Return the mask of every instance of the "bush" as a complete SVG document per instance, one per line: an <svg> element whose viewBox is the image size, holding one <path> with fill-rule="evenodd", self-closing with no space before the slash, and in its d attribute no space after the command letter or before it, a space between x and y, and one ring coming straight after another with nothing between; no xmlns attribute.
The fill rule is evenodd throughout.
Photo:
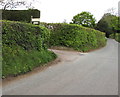
<svg viewBox="0 0 120 97"><path fill-rule="evenodd" d="M110 35L110 38L114 39L119 42L120 42L120 33L116 33L115 35L113 34Z"/></svg>
<svg viewBox="0 0 120 97"><path fill-rule="evenodd" d="M3 44L6 44L10 46L12 45L16 45L16 44L22 47L26 50L30 50L34 49L37 50L41 50L41 49L46 47L44 46L45 44L49 38L50 32L47 28L35 25L24 23L17 22L7 21L3 21L2 26L3 24L2 33L3 38L2 41L3 39Z"/></svg>
<svg viewBox="0 0 120 97"><path fill-rule="evenodd" d="M75 50L82 51L87 51L98 48L105 46L106 42L105 35L104 33L90 28L83 27L79 25L73 24L66 24L62 23L64 24L58 23L51 23L45 24L44 22L44 26L45 26L50 29L51 29L50 39L49 44L50 48L52 46L64 46L68 47L72 48L71 47L75 49Z"/></svg>
<svg viewBox="0 0 120 97"><path fill-rule="evenodd" d="M16 76L16 75L24 73L29 71L38 66L43 65L43 64L48 62L56 58L56 55L52 52L48 51L45 45L50 36L49 37L50 32L47 28L35 25L24 23L8 21L2 21L2 49L3 59L2 74L3 78L9 76Z"/></svg>

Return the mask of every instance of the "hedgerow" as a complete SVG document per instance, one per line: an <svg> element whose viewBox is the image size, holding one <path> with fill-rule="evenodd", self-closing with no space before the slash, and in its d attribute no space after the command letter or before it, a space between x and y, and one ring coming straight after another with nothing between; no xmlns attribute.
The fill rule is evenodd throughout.
<svg viewBox="0 0 120 97"><path fill-rule="evenodd" d="M40 66L56 58L56 55L52 52L47 50L46 44L49 39L50 32L47 28L40 26L24 23L9 21L2 21L2 53L3 57L2 74L3 78L4 78L8 76L15 76L19 74L21 74L30 71L34 68L38 66Z"/></svg>
<svg viewBox="0 0 120 97"><path fill-rule="evenodd" d="M63 46L72 48L79 51L83 51L83 52L91 50L105 46L106 44L105 34L104 33L97 30L96 30L89 28L84 27L79 25L74 24L58 23L44 23L41 25L43 25L51 30L50 36L50 40L48 45L51 47L52 46Z"/></svg>
<svg viewBox="0 0 120 97"><path fill-rule="evenodd" d="M31 9L27 10L2 10L2 19L4 20L17 21L27 22L30 23L31 21L31 16L33 16L35 18L40 18L40 11L36 9Z"/></svg>

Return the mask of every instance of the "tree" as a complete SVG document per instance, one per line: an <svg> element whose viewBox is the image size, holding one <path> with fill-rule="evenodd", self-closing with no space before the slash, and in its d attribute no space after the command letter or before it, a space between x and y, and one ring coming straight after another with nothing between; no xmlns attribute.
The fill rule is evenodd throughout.
<svg viewBox="0 0 120 97"><path fill-rule="evenodd" d="M97 26L96 29L101 31L105 32L107 37L109 37L110 34L114 33L114 34L118 32L120 30L119 25L119 19L120 17L117 16L110 13L105 13L98 23L97 22Z"/></svg>
<svg viewBox="0 0 120 97"><path fill-rule="evenodd" d="M26 2L25 1L21 1L9 0L2 0L1 2L0 0L0 5L4 11L5 10L9 8L12 9L17 7L21 5L26 5Z"/></svg>
<svg viewBox="0 0 120 97"><path fill-rule="evenodd" d="M106 33L106 37L109 37L110 33L110 29L108 25L107 21L106 21L103 19L102 19L97 23L96 28L96 29Z"/></svg>
<svg viewBox="0 0 120 97"><path fill-rule="evenodd" d="M67 23L67 20L65 19L64 18L63 23Z"/></svg>
<svg viewBox="0 0 120 97"><path fill-rule="evenodd" d="M108 9L107 9L105 14L108 13L110 13L112 15L116 15L117 16L118 15L118 11L114 8L113 7Z"/></svg>
<svg viewBox="0 0 120 97"><path fill-rule="evenodd" d="M110 23L110 27L114 29L114 31L116 31L120 30L120 22L119 21L120 17L114 16L113 16Z"/></svg>
<svg viewBox="0 0 120 97"><path fill-rule="evenodd" d="M78 24L83 26L88 27L94 28L95 26L95 21L96 21L92 14L89 12L85 12L85 11L81 13L76 15L73 17L72 22L74 24Z"/></svg>
<svg viewBox="0 0 120 97"><path fill-rule="evenodd" d="M34 1L35 3L35 0L33 0L29 2L28 2L24 0L1 0L0 2L0 6L3 10L12 9L19 7L22 5L29 9L33 9L34 7L32 5Z"/></svg>

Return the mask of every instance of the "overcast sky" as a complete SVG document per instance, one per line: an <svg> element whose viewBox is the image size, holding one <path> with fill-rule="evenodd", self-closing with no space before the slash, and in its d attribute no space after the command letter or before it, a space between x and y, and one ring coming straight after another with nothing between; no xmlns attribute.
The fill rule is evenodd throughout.
<svg viewBox="0 0 120 97"><path fill-rule="evenodd" d="M37 9L41 10L41 22L63 22L65 18L67 22L70 22L74 15L75 15L82 12L83 11L88 11L92 13L96 19L98 21L103 15L106 11L107 9L112 8L112 7L117 9L118 7L118 3L120 0L40 0L39 3L37 3L35 4Z"/></svg>
<svg viewBox="0 0 120 97"><path fill-rule="evenodd" d="M74 15L75 15L82 12L83 11L88 11L92 13L98 22L100 20L103 15L106 11L108 9L113 7L114 9L115 7L117 12L118 8L118 3L120 0L39 0L39 2L35 3L35 8L39 9L41 12L41 22L51 22L49 23L54 22L54 23L57 22L63 22L64 20L65 19L68 23L71 22L72 19Z"/></svg>

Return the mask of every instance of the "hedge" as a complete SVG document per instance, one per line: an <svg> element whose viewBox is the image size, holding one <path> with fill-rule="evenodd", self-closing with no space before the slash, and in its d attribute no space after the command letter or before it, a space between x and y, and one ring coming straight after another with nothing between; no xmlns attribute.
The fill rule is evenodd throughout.
<svg viewBox="0 0 120 97"><path fill-rule="evenodd" d="M33 16L35 18L40 18L40 11L36 9L31 9L27 10L2 10L2 19L5 20L18 21L28 22L28 24L31 20L31 16Z"/></svg>
<svg viewBox="0 0 120 97"><path fill-rule="evenodd" d="M3 78L7 77L8 76L15 76L19 74L25 73L32 70L34 68L38 66L40 66L56 58L56 55L52 52L47 50L46 46L45 45L46 41L48 40L50 36L49 35L50 31L47 28L35 25L24 23L9 21L2 21L2 53L3 57L2 74Z"/></svg>
<svg viewBox="0 0 120 97"><path fill-rule="evenodd" d="M106 45L106 40L105 35L104 33L97 30L96 30L89 28L84 27L79 25L74 24L58 23L45 23L41 24L43 25L51 30L50 39L49 44L47 44L51 47L52 46L63 46L72 48L79 51L83 51L83 52L91 50L102 47Z"/></svg>

